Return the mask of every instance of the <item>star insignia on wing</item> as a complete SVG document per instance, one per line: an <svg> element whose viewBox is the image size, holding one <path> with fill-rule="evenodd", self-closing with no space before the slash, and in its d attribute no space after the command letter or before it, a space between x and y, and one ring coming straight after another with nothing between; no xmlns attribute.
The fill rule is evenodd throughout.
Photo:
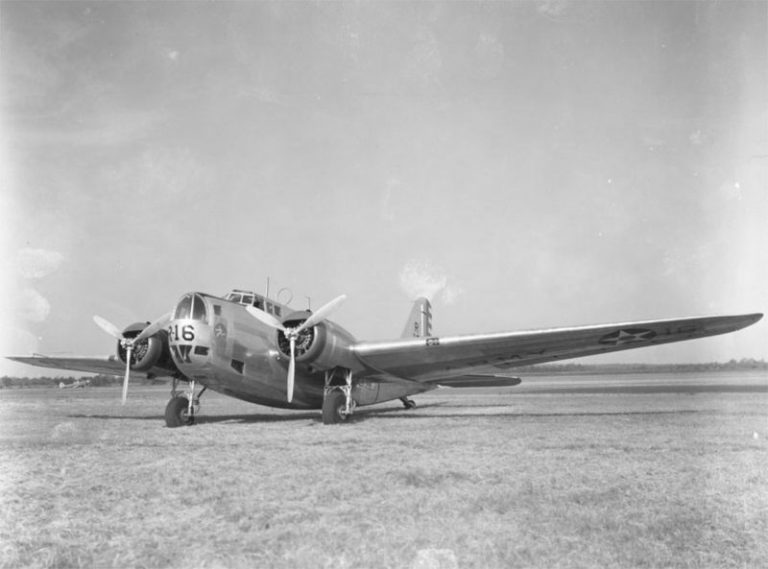
<svg viewBox="0 0 768 569"><path fill-rule="evenodd" d="M621 329L606 335L600 338L599 343L603 344L620 345L650 340L657 335L654 331L647 329Z"/></svg>

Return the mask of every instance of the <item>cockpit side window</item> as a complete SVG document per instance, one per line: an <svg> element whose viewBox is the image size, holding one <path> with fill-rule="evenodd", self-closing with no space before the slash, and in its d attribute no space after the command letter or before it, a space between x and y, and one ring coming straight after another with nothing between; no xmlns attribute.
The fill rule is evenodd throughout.
<svg viewBox="0 0 768 569"><path fill-rule="evenodd" d="M253 296L249 295L243 295L242 300L242 304L247 305L251 305L253 302Z"/></svg>
<svg viewBox="0 0 768 569"><path fill-rule="evenodd" d="M185 319L189 318L192 310L192 295L187 294L183 297L177 306L174 314L174 318L179 319Z"/></svg>

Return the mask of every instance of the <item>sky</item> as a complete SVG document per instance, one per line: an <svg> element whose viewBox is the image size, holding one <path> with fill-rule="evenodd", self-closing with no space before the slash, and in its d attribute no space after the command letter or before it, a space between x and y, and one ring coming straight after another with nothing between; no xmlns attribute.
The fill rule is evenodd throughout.
<svg viewBox="0 0 768 569"><path fill-rule="evenodd" d="M768 307L768 10L766 2L579 2L550 0L535 2L0 2L0 195L2 274L0 354L109 354L115 342L92 323L94 313L122 326L159 317L189 290L223 294L233 288L267 289L298 309L320 305L344 292L349 298L332 318L362 340L398 337L416 295L431 295L436 335L527 329L672 317L762 312ZM747 358L768 359L768 325L764 322L729 336L592 358L592 362L703 362ZM51 372L1 361L0 374L37 375Z"/></svg>

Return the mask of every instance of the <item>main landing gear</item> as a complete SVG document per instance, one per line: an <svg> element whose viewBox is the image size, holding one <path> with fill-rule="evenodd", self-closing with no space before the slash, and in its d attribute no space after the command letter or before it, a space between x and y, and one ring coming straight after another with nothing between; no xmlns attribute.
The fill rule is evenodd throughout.
<svg viewBox="0 0 768 569"><path fill-rule="evenodd" d="M195 413L199 410L200 404L199 399L208 387L204 386L195 396L195 380L189 381L187 391L182 395L177 390L179 379L174 377L172 385L171 396L165 410L165 419L167 427L172 428L194 424Z"/></svg>
<svg viewBox="0 0 768 569"><path fill-rule="evenodd" d="M357 404L352 397L352 371L347 369L336 368L326 372L325 377L324 397L323 401L322 414L324 424L335 424L343 422L354 413L355 408Z"/></svg>
<svg viewBox="0 0 768 569"><path fill-rule="evenodd" d="M414 408L416 407L416 403L411 399L407 397L403 397L399 399L403 404L405 408L405 409L409 410Z"/></svg>

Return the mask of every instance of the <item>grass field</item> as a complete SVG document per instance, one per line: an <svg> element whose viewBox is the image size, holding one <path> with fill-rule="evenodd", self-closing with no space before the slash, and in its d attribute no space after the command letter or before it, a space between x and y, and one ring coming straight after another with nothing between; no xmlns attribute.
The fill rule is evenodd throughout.
<svg viewBox="0 0 768 569"><path fill-rule="evenodd" d="M768 567L768 379L752 376L747 382L731 378L682 382L711 388L599 393L600 379L572 378L592 386L583 392L561 393L569 378L539 378L525 389L439 390L415 398L420 407L407 412L396 402L363 410L351 425L322 426L318 413L271 410L206 393L198 426L167 430L162 419L168 389L136 387L125 407L119 406L119 388L1 390L0 404L0 567L170 567L177 568L332 567L462 568L467 567ZM712 385L748 385L763 389L719 389ZM669 378L655 378L658 385L669 383Z"/></svg>

